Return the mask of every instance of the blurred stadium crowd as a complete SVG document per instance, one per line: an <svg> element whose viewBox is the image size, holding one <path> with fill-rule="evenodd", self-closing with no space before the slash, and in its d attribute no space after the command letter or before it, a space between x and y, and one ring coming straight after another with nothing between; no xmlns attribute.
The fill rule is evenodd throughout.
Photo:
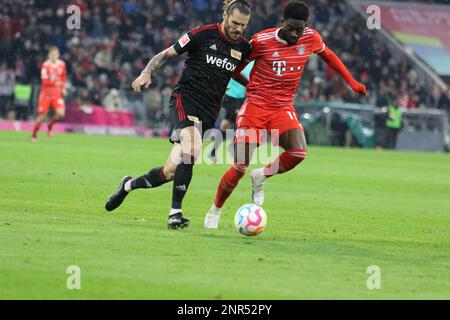
<svg viewBox="0 0 450 320"><path fill-rule="evenodd" d="M217 22L221 19L221 0L169 0L165 1L153 0L3 0L0 9L0 108L10 100L17 83L38 85L40 65L46 59L47 49L52 45L57 45L68 67L69 81L69 99L75 99L80 104L91 104L102 105L108 109L126 108L136 112L138 120L155 124L162 123L167 114L169 95L183 66L183 59L172 61L157 75L151 88L140 97L131 93L130 84L145 66L151 56L174 43L182 33L199 25ZM405 108L450 108L448 91L442 92L437 85L417 73L413 65L400 55L392 53L375 31L368 30L363 19L349 12L344 1L324 0L320 1L306 1L312 8L310 24L322 34L326 44L338 54L356 77L366 84L370 93L368 98L357 97L346 88L342 80L316 57L312 57L303 76L301 88L296 98L297 102L326 101L369 103L382 107L393 101ZM278 25L284 0L253 0L253 13L251 24L246 33L248 37L262 29ZM69 30L66 26L66 8L72 4L78 5L82 12L81 30ZM5 111L0 116L5 118Z"/></svg>

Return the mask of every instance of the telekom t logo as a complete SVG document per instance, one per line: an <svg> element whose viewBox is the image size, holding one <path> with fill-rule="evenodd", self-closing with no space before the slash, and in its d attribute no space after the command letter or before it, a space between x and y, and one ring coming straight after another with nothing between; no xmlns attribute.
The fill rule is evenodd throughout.
<svg viewBox="0 0 450 320"><path fill-rule="evenodd" d="M285 72L286 70L286 61L274 61L273 64L273 70L276 71L276 76L282 77L284 75L280 72Z"/></svg>

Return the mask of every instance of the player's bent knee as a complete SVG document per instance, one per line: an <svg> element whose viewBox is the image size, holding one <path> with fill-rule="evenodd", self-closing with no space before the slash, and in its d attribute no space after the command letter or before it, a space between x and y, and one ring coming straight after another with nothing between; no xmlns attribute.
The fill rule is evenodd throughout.
<svg viewBox="0 0 450 320"><path fill-rule="evenodd" d="M200 155L202 150L202 145L200 144L195 144L183 149L181 158L182 157L181 161L184 163L190 163L194 164L196 162Z"/></svg>
<svg viewBox="0 0 450 320"><path fill-rule="evenodd" d="M232 167L237 171L243 175L247 172L249 165L250 164L244 164L234 163Z"/></svg>
<svg viewBox="0 0 450 320"><path fill-rule="evenodd" d="M195 135L196 136L186 135L188 136L184 136L181 140L182 152L184 154L189 154L196 158L199 156L202 150L202 143L201 138L200 138Z"/></svg>
<svg viewBox="0 0 450 320"><path fill-rule="evenodd" d="M202 144L200 143L196 144L195 144L191 147L191 151L190 154L196 159L198 158L202 150Z"/></svg>
<svg viewBox="0 0 450 320"><path fill-rule="evenodd" d="M293 148L295 149L290 149L286 151L286 152L290 159L291 158L293 162L297 162L297 164L301 162L306 159L307 155L307 149L303 148Z"/></svg>
<svg viewBox="0 0 450 320"><path fill-rule="evenodd" d="M188 164L195 164L198 158L198 155L193 154L189 153L183 153L181 159L181 163Z"/></svg>
<svg viewBox="0 0 450 320"><path fill-rule="evenodd" d="M47 113L42 112L38 114L38 116L36 120L38 121L42 121L46 118L47 114Z"/></svg>
<svg viewBox="0 0 450 320"><path fill-rule="evenodd" d="M167 181L171 181L173 180L175 175L176 167L175 165L165 165L163 169L163 174Z"/></svg>

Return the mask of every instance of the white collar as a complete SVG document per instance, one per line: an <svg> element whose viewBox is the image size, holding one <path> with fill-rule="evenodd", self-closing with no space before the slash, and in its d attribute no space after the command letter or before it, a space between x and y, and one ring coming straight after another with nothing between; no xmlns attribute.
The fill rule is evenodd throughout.
<svg viewBox="0 0 450 320"><path fill-rule="evenodd" d="M287 45L288 43L284 40L279 37L279 33L282 28L281 27L275 31L275 37L278 42L282 43Z"/></svg>

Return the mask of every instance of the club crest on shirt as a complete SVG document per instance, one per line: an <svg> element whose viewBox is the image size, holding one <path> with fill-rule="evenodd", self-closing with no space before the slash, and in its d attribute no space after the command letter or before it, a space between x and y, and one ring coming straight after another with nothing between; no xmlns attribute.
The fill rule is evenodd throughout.
<svg viewBox="0 0 450 320"><path fill-rule="evenodd" d="M305 53L305 47L304 45L300 45L297 50L298 54L300 55L304 55Z"/></svg>
<svg viewBox="0 0 450 320"><path fill-rule="evenodd" d="M200 122L199 118L194 116L188 115L187 118L191 121L196 123L200 123Z"/></svg>
<svg viewBox="0 0 450 320"><path fill-rule="evenodd" d="M241 52L234 49L231 49L231 56L236 59L241 60L242 58L242 54Z"/></svg>
<svg viewBox="0 0 450 320"><path fill-rule="evenodd" d="M181 47L182 48L187 45L190 41L189 35L187 33L183 35L178 41L178 42Z"/></svg>

